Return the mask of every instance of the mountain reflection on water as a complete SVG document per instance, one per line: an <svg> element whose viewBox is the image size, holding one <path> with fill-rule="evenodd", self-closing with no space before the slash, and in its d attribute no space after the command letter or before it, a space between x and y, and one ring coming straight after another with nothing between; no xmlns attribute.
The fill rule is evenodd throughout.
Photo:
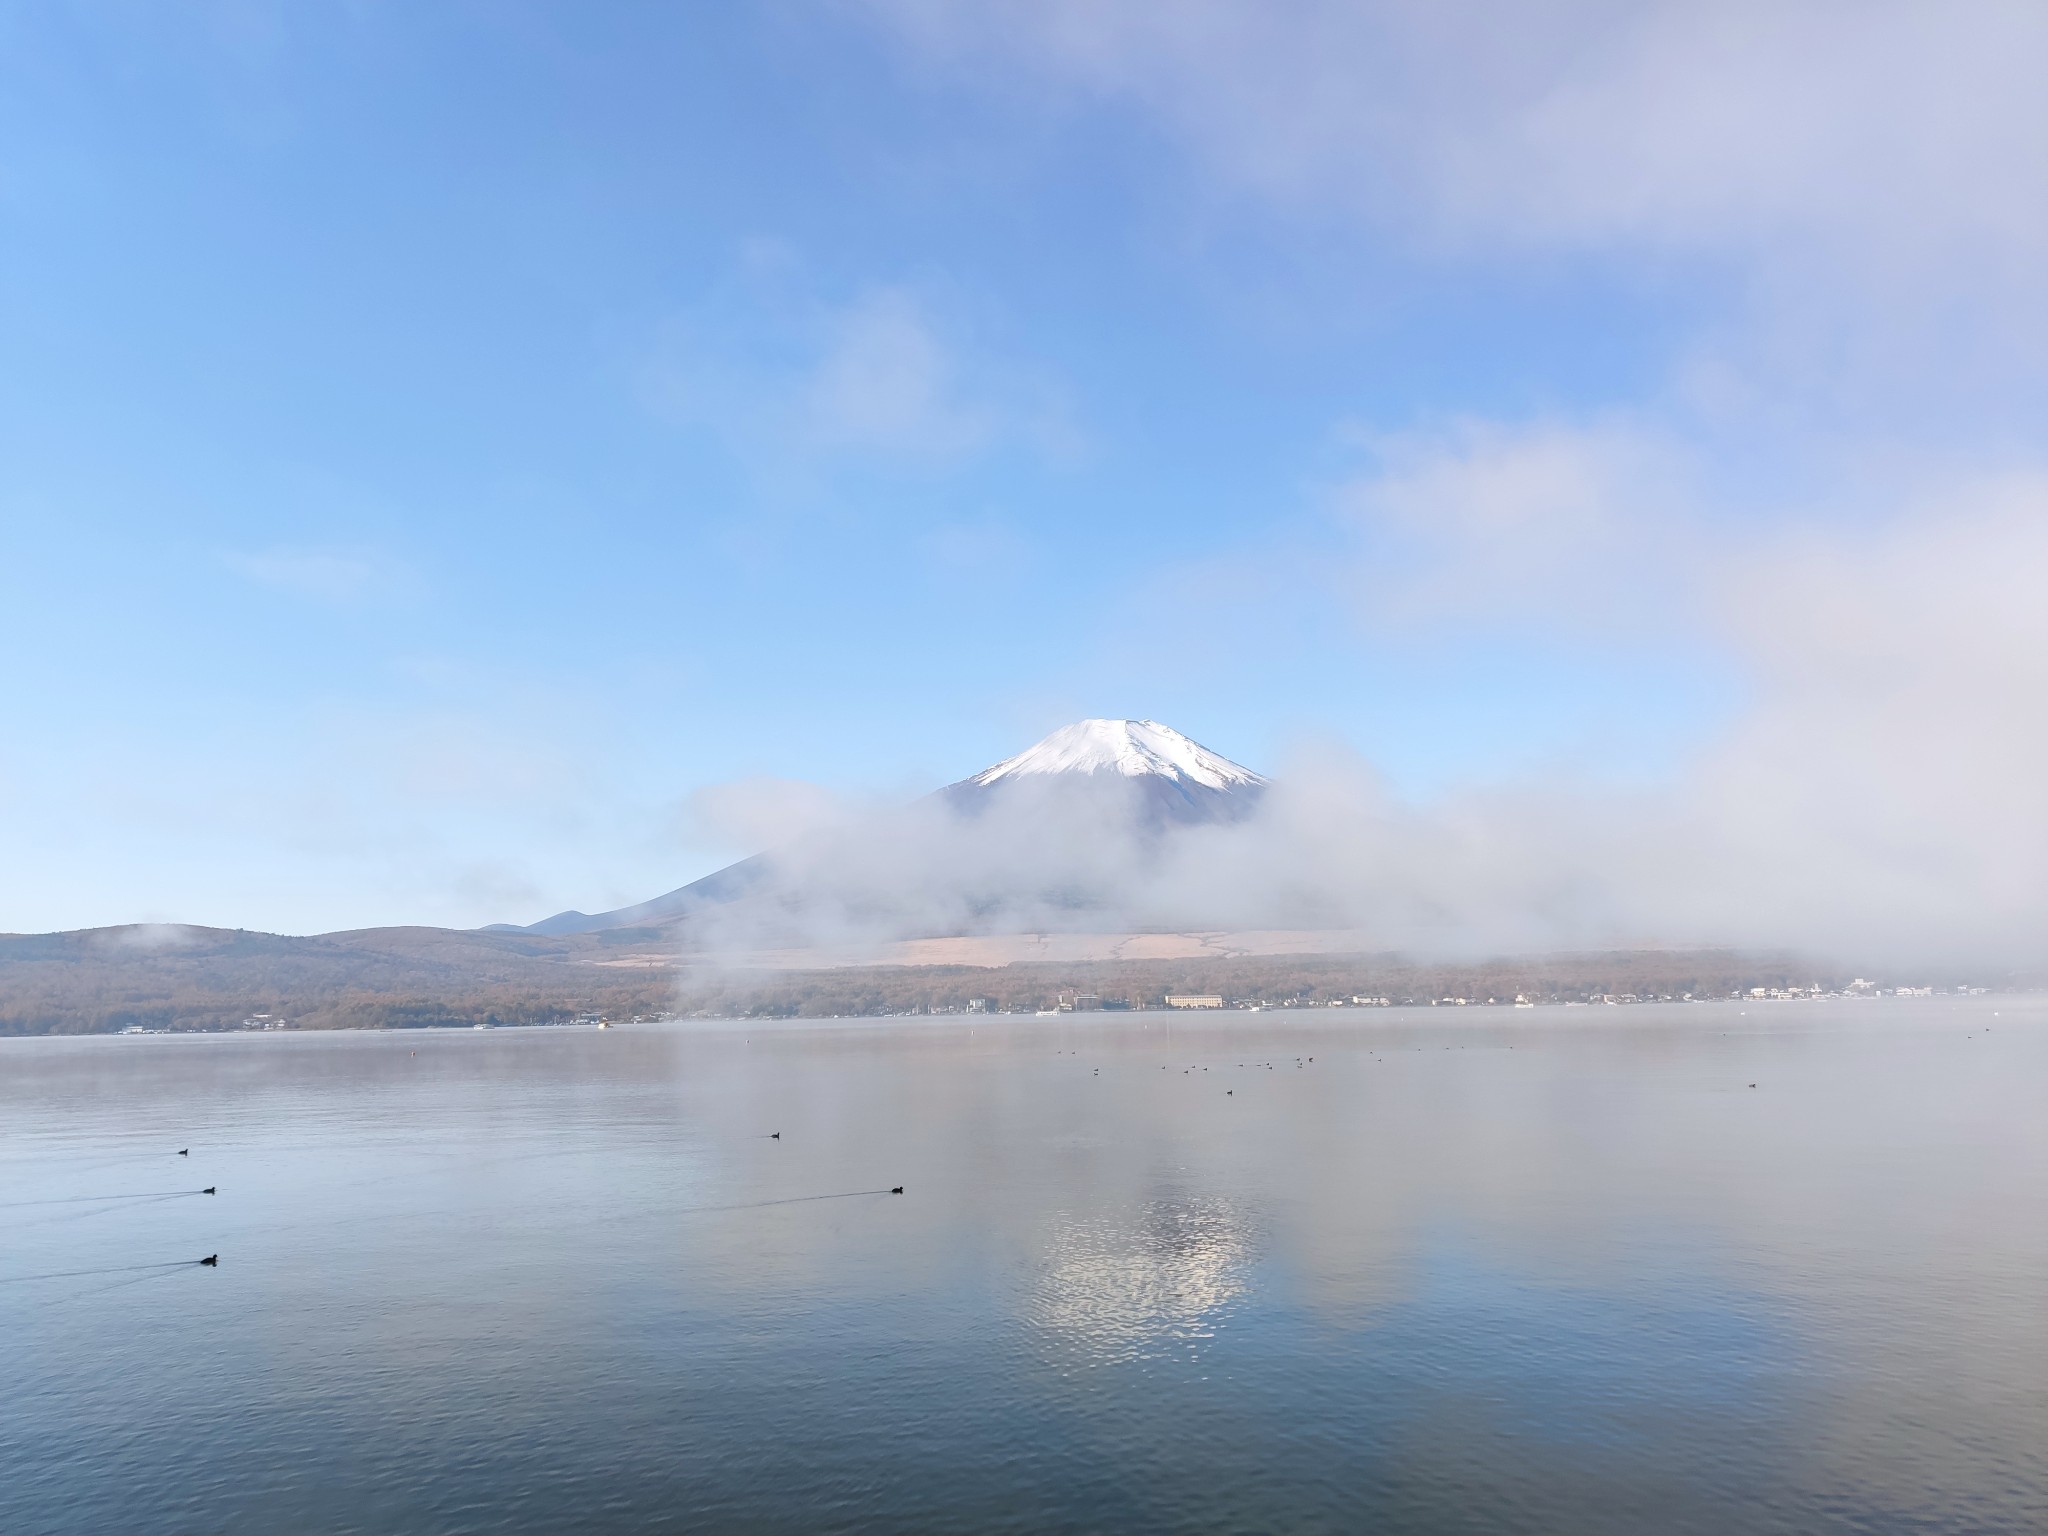
<svg viewBox="0 0 2048 1536"><path fill-rule="evenodd" d="M1226 1202L1149 1201L1124 1221L1105 1219L1061 1222L1049 1235L1041 1275L1025 1317L1046 1335L1049 1348L1071 1351L1078 1364L1106 1365L1172 1354L1194 1360L1202 1344L1215 1338L1228 1308L1248 1292L1252 1245L1247 1224Z"/></svg>
<svg viewBox="0 0 2048 1536"><path fill-rule="evenodd" d="M2048 1518L2048 1011L2031 999L1554 1011L949 1022L0 1042L0 1531L463 1531L2032 1531Z"/></svg>

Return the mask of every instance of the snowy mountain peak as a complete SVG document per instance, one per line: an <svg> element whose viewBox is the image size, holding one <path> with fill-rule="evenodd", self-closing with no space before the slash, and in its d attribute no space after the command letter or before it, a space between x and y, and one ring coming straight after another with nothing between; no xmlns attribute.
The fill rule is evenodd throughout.
<svg viewBox="0 0 2048 1536"><path fill-rule="evenodd" d="M972 777L968 784L982 786L1030 775L1069 774L1116 774L1131 778L1156 777L1222 791L1266 786L1264 777L1209 750L1174 729L1152 721L1089 719L1061 728L1023 752Z"/></svg>
<svg viewBox="0 0 2048 1536"><path fill-rule="evenodd" d="M1234 823L1254 813L1270 781L1155 721L1089 719L1061 728L1027 750L974 776L937 790L930 798L954 813L947 829L958 838L945 862L963 869L994 868L986 861L1013 856L1019 821L995 822L990 842L977 842L984 817L1022 817L1054 834L1047 840L1055 848L1074 843L1061 826L1105 833L1104 811L1119 810L1142 840L1169 835L1176 828ZM557 914L523 931L553 936L682 922L713 909L795 912L807 898L797 880L805 861L785 869L772 851L748 858L650 901L593 916L574 911ZM1053 895L1036 894L1043 872L1026 860L1015 894L1070 907L1090 876L1058 877ZM970 910L985 914L994 911L988 889L962 886ZM884 821L872 835L894 837L901 824Z"/></svg>

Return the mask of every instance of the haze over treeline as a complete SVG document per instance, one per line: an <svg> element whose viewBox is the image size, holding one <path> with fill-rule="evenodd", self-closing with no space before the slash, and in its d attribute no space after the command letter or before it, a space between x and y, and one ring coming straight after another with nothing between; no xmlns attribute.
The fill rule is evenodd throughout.
<svg viewBox="0 0 2048 1536"><path fill-rule="evenodd" d="M1642 951L1430 962L1386 954L1217 954L1170 959L1024 961L1001 965L941 964L742 969L716 963L650 964L648 930L560 938L423 929L369 930L307 938L196 929L113 929L48 936L0 936L0 1035L207 1030L462 1027L686 1016L818 1017L965 1011L975 999L1002 1011L1051 1009L1064 993L1093 993L1118 1004L1157 1007L1168 994L1193 993L1272 1005L1384 997L1395 1003L1436 999L1578 1001L1619 994L1645 998L1715 997L1750 988L1843 987L1852 974L1804 956ZM2040 976L1871 969L1873 985L2038 985Z"/></svg>
<svg viewBox="0 0 2048 1536"><path fill-rule="evenodd" d="M1593 1002L1612 997L1644 1002L1721 998L1756 987L1782 992L1792 987L1836 989L1855 979L1790 955L1634 952L1507 958L1470 962L1418 962L1394 955L1239 956L1167 961L1021 962L999 968L886 966L777 973L702 970L684 976L679 1006L690 1015L809 1018L965 1011L978 1002L995 1011L1054 1010L1077 993L1113 1008L1160 1009L1168 996L1199 996L1264 1007L1304 1005L1424 1006L1447 999L1473 1004Z"/></svg>

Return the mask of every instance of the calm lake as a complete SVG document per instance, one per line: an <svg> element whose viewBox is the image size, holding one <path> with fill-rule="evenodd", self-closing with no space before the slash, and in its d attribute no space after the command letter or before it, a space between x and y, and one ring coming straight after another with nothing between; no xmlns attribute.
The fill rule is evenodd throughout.
<svg viewBox="0 0 2048 1536"><path fill-rule="evenodd" d="M0 1530L11 1532L1099 1531L1140 1532L2041 1532L2048 1529L2048 1006L2030 997L1582 1009L1463 1009L299 1035L0 1040Z"/></svg>

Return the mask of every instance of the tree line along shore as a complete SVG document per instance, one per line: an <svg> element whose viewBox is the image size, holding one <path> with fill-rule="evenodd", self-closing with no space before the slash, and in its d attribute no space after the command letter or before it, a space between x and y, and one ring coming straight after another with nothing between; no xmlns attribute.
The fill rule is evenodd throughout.
<svg viewBox="0 0 2048 1536"><path fill-rule="evenodd" d="M0 1034L75 1034L132 1031L460 1027L660 1018L805 1018L1037 1012L1075 1006L1107 1009L1160 1007L1169 997L1214 999L1224 1005L1269 1007L1464 1002L1470 1005L1721 998L1758 988L1779 995L1837 991L1852 984L1850 974L1794 956L1712 951L1627 951L1427 963L1392 955L1213 956L1189 959L761 970L738 970L702 963L618 965L619 940L400 929L300 938L224 930L183 929L169 935L115 930L0 938ZM1968 978L2006 987L2020 978ZM1931 977L1946 987L1966 978Z"/></svg>

